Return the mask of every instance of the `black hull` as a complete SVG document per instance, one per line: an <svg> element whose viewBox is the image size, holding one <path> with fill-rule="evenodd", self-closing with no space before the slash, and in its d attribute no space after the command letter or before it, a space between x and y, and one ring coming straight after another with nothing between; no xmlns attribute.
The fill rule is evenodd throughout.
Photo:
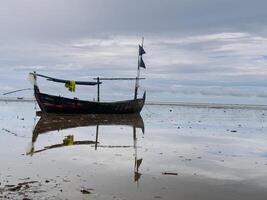
<svg viewBox="0 0 267 200"><path fill-rule="evenodd" d="M100 102L88 101L73 99L41 93L40 94L39 89L36 85L34 88L35 97L41 110L46 113L69 114L136 114L140 113L144 105L145 101L145 93L142 99L129 100L113 102Z"/></svg>

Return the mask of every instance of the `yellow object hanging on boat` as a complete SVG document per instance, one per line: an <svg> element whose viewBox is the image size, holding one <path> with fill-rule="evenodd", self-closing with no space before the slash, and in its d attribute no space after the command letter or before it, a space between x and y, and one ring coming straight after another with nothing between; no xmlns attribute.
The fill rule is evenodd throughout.
<svg viewBox="0 0 267 200"><path fill-rule="evenodd" d="M76 84L74 80L72 80L70 81L66 83L65 82L65 87L69 89L70 92L75 92L75 90Z"/></svg>
<svg viewBox="0 0 267 200"><path fill-rule="evenodd" d="M63 141L63 143L65 146L69 146L73 145L74 141L74 136L73 135L69 135L65 137Z"/></svg>

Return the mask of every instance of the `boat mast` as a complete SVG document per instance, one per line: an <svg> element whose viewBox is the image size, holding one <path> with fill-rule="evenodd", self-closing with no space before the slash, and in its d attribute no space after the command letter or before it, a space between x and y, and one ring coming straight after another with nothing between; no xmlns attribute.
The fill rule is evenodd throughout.
<svg viewBox="0 0 267 200"><path fill-rule="evenodd" d="M141 51L140 48L140 44L139 47L138 62L137 74L136 79L135 86L134 99L137 99L139 85L140 69L141 62L143 62L142 57L143 54L145 53L143 49L144 37L142 37ZM142 67L144 67L143 65Z"/></svg>

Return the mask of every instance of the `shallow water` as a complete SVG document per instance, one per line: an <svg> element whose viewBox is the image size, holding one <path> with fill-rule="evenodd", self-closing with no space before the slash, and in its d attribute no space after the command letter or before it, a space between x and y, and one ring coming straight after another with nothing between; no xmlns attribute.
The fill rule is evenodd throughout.
<svg viewBox="0 0 267 200"><path fill-rule="evenodd" d="M125 122L117 124L106 119L93 123L86 121L82 124L73 125L71 119L63 119L61 124L57 119L44 120L42 124L45 128L42 133L36 134L37 127L40 117L35 117L35 103L12 103L0 102L0 157L1 161L0 170L0 199L21 199L26 197L30 199L187 199L267 199L267 110L251 109L207 108L180 106L146 106L141 114L144 125L144 134L140 126L136 126L136 134L131 123ZM73 141L62 142L66 137L73 134ZM23 185L23 187L10 191L19 184ZM85 195L81 190L89 191Z"/></svg>

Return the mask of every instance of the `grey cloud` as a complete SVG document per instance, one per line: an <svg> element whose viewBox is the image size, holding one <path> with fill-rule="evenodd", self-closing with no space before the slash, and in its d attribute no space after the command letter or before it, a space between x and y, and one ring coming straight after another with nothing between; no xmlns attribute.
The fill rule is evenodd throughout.
<svg viewBox="0 0 267 200"><path fill-rule="evenodd" d="M230 33L210 34L187 37L175 36L170 37L165 35L148 37L145 41L145 46L147 53L144 58L148 66L147 70L149 74L161 75L165 74L167 79L175 76L179 77L184 74L189 74L191 78L198 75L212 76L231 76L267 74L266 67L267 63L264 56L267 51L267 39L253 34L236 32L238 33ZM73 40L70 42L58 42L53 44L29 43L25 46L18 43L16 45L4 46L0 51L1 55L0 62L2 66L11 67L22 70L33 69L35 65L37 70L65 70L69 71L82 70L113 70L117 72L127 72L133 76L136 67L137 57L137 45L140 39L139 37L131 36L114 36Z"/></svg>
<svg viewBox="0 0 267 200"><path fill-rule="evenodd" d="M57 1L48 0L44 1L40 0L9 0L1 3L0 12L0 21L1 27L0 38L3 40L20 40L20 38L31 40L50 40L54 41L58 40L97 36L107 33L122 34L128 33L142 35L148 33L164 33L177 32L181 34L188 34L192 35L206 32L233 31L262 31L266 29L265 25L267 21L266 10L267 2L263 0L248 1L238 0L201 0L197 1L189 0L139 0L135 1L115 0L67 0L55 0Z"/></svg>

